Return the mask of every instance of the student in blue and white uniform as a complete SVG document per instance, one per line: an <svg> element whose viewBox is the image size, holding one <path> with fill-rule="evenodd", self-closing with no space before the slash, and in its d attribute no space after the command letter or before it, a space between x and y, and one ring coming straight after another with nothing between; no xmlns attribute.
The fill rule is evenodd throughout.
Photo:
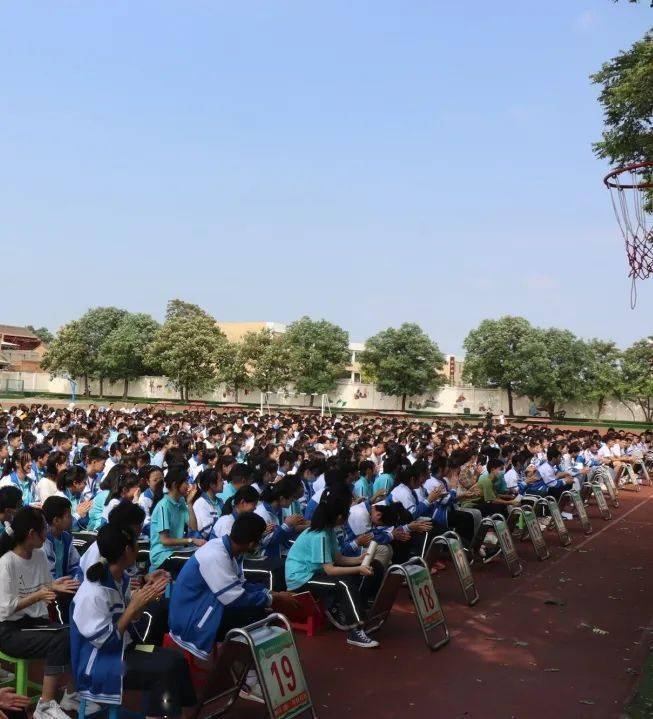
<svg viewBox="0 0 653 719"><path fill-rule="evenodd" d="M5 474L0 481L0 486L5 486L11 484L17 487L21 492L24 505L32 504L38 501L36 490L36 482L31 474L32 468L32 459L30 453L24 450L16 450L4 467Z"/></svg>
<svg viewBox="0 0 653 719"><path fill-rule="evenodd" d="M143 526L143 534L149 535L152 506L160 501L163 496L163 488L164 476L160 467L150 464L143 467L138 471L141 492L138 498L138 503L145 513L145 520Z"/></svg>
<svg viewBox="0 0 653 719"><path fill-rule="evenodd" d="M73 542L73 538L70 531L73 524L72 509L69 500L64 497L55 495L47 499L42 508L48 528L45 542L43 548L48 560L53 580L68 577L80 583L83 577L83 573L80 567L80 556ZM63 595L56 598L54 606L61 624L67 624L69 620L69 608L72 599L72 595Z"/></svg>
<svg viewBox="0 0 653 719"><path fill-rule="evenodd" d="M93 447L87 452L86 467L85 466L87 476L86 485L82 495L82 500L93 499L97 493L102 480L107 457L107 452L99 447Z"/></svg>
<svg viewBox="0 0 653 719"><path fill-rule="evenodd" d="M241 514L253 512L259 501L259 493L251 486L245 486L237 491L224 505L221 515L216 522L212 531L212 538L219 538L225 535L229 535L232 527L237 517Z"/></svg>
<svg viewBox="0 0 653 719"><path fill-rule="evenodd" d="M386 494L391 491L395 483L395 476L400 467L400 463L398 457L387 457L383 462L383 472L377 475L374 481L373 488L373 494L376 495L384 491Z"/></svg>
<svg viewBox="0 0 653 719"><path fill-rule="evenodd" d="M230 534L211 540L194 554L183 567L173 587L169 613L170 635L177 644L199 658L205 660L211 656L216 641L221 641L230 629L247 625L264 617L266 608L272 608L282 612L297 609L296 600L286 592L271 592L261 584L246 582L243 572L243 555L256 549L265 530L265 521L259 516L251 512L240 514L234 523ZM256 677L250 673L247 679L246 693L251 699L260 696L260 688L256 684Z"/></svg>
<svg viewBox="0 0 653 719"><path fill-rule="evenodd" d="M288 549L300 530L308 526L301 514L283 517L283 510L289 508L296 497L304 491L298 478L287 476L274 484L264 486L261 497L254 512L265 520L267 529L261 541L261 558L248 557L245 561L245 570L249 579L266 583L270 589L280 590L285 589L284 566L284 559Z"/></svg>
<svg viewBox="0 0 653 719"><path fill-rule="evenodd" d="M139 479L137 474L129 470L126 465L115 465L111 472L112 476L110 491L105 500L105 504L101 516L101 526L107 523L109 514L118 504L125 502L134 502L137 496L139 489Z"/></svg>
<svg viewBox="0 0 653 719"><path fill-rule="evenodd" d="M573 477L567 472L558 471L557 463L559 462L561 455L560 451L554 447L550 447L547 452L547 460L537 467L537 471L546 486L548 494L558 499L564 490L571 488L573 484Z"/></svg>
<svg viewBox="0 0 653 719"><path fill-rule="evenodd" d="M373 484L375 472L375 468L374 463L368 460L364 460L359 463L359 479L353 484L353 494L356 499L372 500L373 494Z"/></svg>
<svg viewBox="0 0 653 719"><path fill-rule="evenodd" d="M390 564L393 555L392 542L403 540L404 529L400 526L405 509L399 502L388 505L383 503L371 504L368 500L351 506L347 521L344 526L343 540L340 544L341 553L345 556L361 557L372 540L378 544L374 557L385 568Z"/></svg>
<svg viewBox="0 0 653 719"><path fill-rule="evenodd" d="M179 717L184 709L196 705L196 697L187 664L182 655L174 650L149 646L142 650L134 644L129 629L149 604L162 596L168 583L165 577L145 585L132 593L130 589L130 576L126 570L137 560L137 537L128 529L109 524L100 529L97 541L101 560L90 567L73 603L70 628L73 671L79 693L82 697L105 704L122 705L123 689L146 691L146 716L151 717Z"/></svg>
<svg viewBox="0 0 653 719"><path fill-rule="evenodd" d="M196 483L198 490L193 501L193 507L196 518L198 535L205 539L209 539L214 526L221 513L224 506L218 495L222 490L222 479L216 469L206 469L199 472L196 478Z"/></svg>
<svg viewBox="0 0 653 719"><path fill-rule="evenodd" d="M88 524L89 519L88 515L92 505L92 500L80 501L86 480L86 474L82 467L75 465L67 469L58 475L57 480L57 491L54 496L64 497L71 503L73 523L72 526L73 531L82 531L86 529Z"/></svg>

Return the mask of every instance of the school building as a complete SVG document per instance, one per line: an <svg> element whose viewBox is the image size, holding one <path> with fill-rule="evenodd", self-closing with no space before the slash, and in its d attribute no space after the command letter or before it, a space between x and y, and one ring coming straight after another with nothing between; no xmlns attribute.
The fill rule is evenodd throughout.
<svg viewBox="0 0 653 719"><path fill-rule="evenodd" d="M22 327L7 325L0 325L0 370L20 372L40 372L40 363L46 348L43 342L32 331Z"/></svg>

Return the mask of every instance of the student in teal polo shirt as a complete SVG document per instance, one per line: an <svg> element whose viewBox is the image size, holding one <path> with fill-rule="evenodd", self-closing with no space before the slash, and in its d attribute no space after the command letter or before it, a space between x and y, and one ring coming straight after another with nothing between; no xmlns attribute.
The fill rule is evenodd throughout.
<svg viewBox="0 0 653 719"><path fill-rule="evenodd" d="M399 462L398 458L392 457L387 457L383 463L383 473L379 474L376 478L373 485L373 494L376 495L378 493L383 492L387 493L391 491L394 486L396 472L399 467Z"/></svg>
<svg viewBox="0 0 653 719"><path fill-rule="evenodd" d="M206 541L198 536L186 536L197 532L197 522L191 502L197 490L197 485L190 486L188 482L188 469L183 466L173 466L168 471L164 481L168 491L158 503L153 507L150 526L150 562L155 569L163 568L175 578L180 572L189 556L188 548L202 546ZM186 550L181 556L175 552Z"/></svg>
<svg viewBox="0 0 653 719"><path fill-rule="evenodd" d="M351 504L351 494L342 488L333 489L329 487L323 491L321 499L312 516L310 528L301 533L290 548L286 559L285 570L286 583L288 590L298 593L309 591L316 599L324 599L330 604L326 615L337 628L347 631L347 643L358 647L369 648L377 647L379 643L366 635L363 628L365 619L365 605L373 600L380 583L383 571L378 562L372 562L372 567L362 566L363 555L356 557L345 557L340 552L334 527L342 525L346 522Z"/></svg>

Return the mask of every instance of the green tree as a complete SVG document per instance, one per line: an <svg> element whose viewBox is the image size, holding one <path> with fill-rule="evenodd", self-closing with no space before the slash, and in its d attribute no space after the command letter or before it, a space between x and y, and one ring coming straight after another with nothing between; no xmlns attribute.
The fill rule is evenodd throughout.
<svg viewBox="0 0 653 719"><path fill-rule="evenodd" d="M182 316L174 316L166 320L156 333L152 341L147 347L144 358L145 364L166 376L180 392L181 399L187 401L192 393L201 393L214 387L217 381L217 366L227 341L225 334L217 327L214 318L203 312L189 317Z"/></svg>
<svg viewBox="0 0 653 719"><path fill-rule="evenodd" d="M623 378L622 385L622 396L624 400L632 402L639 406L644 416L646 422L653 422L653 336L636 342L623 352L622 371Z"/></svg>
<svg viewBox="0 0 653 719"><path fill-rule="evenodd" d="M619 165L653 160L653 125L651 121L653 114L653 35L649 31L642 39L634 43L632 47L602 65L601 70L591 76L592 83L603 86L598 100L603 105L605 127L601 141L594 144L593 149L598 157L608 159L613 164Z"/></svg>
<svg viewBox="0 0 653 719"><path fill-rule="evenodd" d="M267 329L262 329L256 332L249 332L244 335L241 348L242 356L245 361L252 386L265 394L284 389L291 379L289 350L282 338Z"/></svg>
<svg viewBox="0 0 653 719"><path fill-rule="evenodd" d="M209 316L206 312L197 305L178 299L172 299L167 304L165 320L169 320L175 318L189 319L198 316Z"/></svg>
<svg viewBox="0 0 653 719"><path fill-rule="evenodd" d="M100 396L103 396L103 381L105 376L99 358L101 348L106 339L128 314L125 310L110 306L89 309L79 320L80 326L92 360L92 365L91 375L99 380L100 385L99 390ZM84 392L88 394L88 386Z"/></svg>
<svg viewBox="0 0 653 719"><path fill-rule="evenodd" d="M516 360L522 375L516 384L519 392L533 399L539 398L551 417L554 413L556 404L576 399L584 395L589 364L589 353L587 345L569 331L555 328L541 329L535 328L519 347Z"/></svg>
<svg viewBox="0 0 653 719"><path fill-rule="evenodd" d="M507 392L509 417L514 415L513 396L517 383L522 377L518 356L519 349L532 333L533 328L527 320L521 317L505 316L497 320L483 320L477 328L469 332L464 342L466 353L463 375L466 380L478 386L488 385L502 388Z"/></svg>
<svg viewBox="0 0 653 719"><path fill-rule="evenodd" d="M136 313L128 313L108 335L100 347L98 355L98 365L100 373L112 381L124 380L123 398L128 398L129 381L137 378L147 373L147 367L144 361L146 349L159 328L159 324L148 314Z"/></svg>
<svg viewBox="0 0 653 719"><path fill-rule="evenodd" d="M31 325L27 325L27 329L34 333L44 344L49 345L54 339L54 335L45 327L35 328Z"/></svg>
<svg viewBox="0 0 653 719"><path fill-rule="evenodd" d="M418 395L441 388L446 382L442 369L445 359L439 348L417 324L405 323L398 328L389 328L368 339L360 356L360 360L363 372L372 379L380 391L391 396L401 396L402 401L401 409L405 410L407 396Z"/></svg>
<svg viewBox="0 0 653 719"><path fill-rule="evenodd" d="M41 366L50 373L52 377L59 375L67 375L73 379L83 377L85 394L89 394L88 380L95 367L93 358L90 353L86 337L80 322L76 320L61 327L53 340L49 345L41 361Z"/></svg>
<svg viewBox="0 0 653 719"><path fill-rule="evenodd" d="M219 377L220 381L224 382L228 391L233 391L235 402L238 403L238 393L240 389L248 388L251 384L251 380L247 365L247 358L245 357L243 343L237 342L229 342L224 345L219 361Z"/></svg>
<svg viewBox="0 0 653 719"><path fill-rule="evenodd" d="M348 333L338 326L325 320L314 321L306 316L290 324L283 338L285 344L289 351L290 369L297 392L310 394L310 405L313 406L314 396L327 393L335 388L338 380L347 366L350 357Z"/></svg>
<svg viewBox="0 0 653 719"><path fill-rule="evenodd" d="M587 342L588 358L588 365L585 376L585 389L584 396L597 403L597 418L599 418L604 408L607 398L619 396L622 379L621 366L621 360L622 354L614 342L594 339Z"/></svg>

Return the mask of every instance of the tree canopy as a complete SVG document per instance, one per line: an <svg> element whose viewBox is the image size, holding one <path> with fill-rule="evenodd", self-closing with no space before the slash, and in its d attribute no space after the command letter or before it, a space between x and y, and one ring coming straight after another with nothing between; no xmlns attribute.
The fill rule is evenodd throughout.
<svg viewBox="0 0 653 719"><path fill-rule="evenodd" d="M314 396L327 393L336 387L337 381L346 368L350 358L348 333L338 326L325 320L314 321L305 316L288 326L283 341L288 350L292 378L298 392L311 395L311 406Z"/></svg>
<svg viewBox="0 0 653 719"><path fill-rule="evenodd" d="M407 396L422 394L442 387L446 381L442 369L445 359L439 348L417 324L405 323L398 328L389 328L368 339L360 356L361 365L365 374L374 380L379 391L392 396L400 396L402 400L402 410L405 410Z"/></svg>
<svg viewBox="0 0 653 719"><path fill-rule="evenodd" d="M509 416L514 415L513 394L523 374L520 365L520 350L533 331L531 324L522 317L505 316L497 320L483 320L480 325L469 333L464 341L466 353L463 374L464 378L474 384L495 386L506 390L508 396Z"/></svg>
<svg viewBox="0 0 653 719"><path fill-rule="evenodd" d="M249 332L245 334L242 343L242 355L245 361L252 386L264 393L275 392L286 387L291 382L289 348L282 338L274 334L271 330L265 328L255 332Z"/></svg>
<svg viewBox="0 0 653 719"><path fill-rule="evenodd" d="M147 373L148 368L144 360L147 347L154 337L160 325L148 314L138 313L127 313L116 327L109 333L100 347L98 358L98 365L102 374L112 381L124 380L124 386L123 397L127 398L129 381L137 378Z"/></svg>
<svg viewBox="0 0 653 719"><path fill-rule="evenodd" d="M191 394L205 391L213 388L218 380L217 367L227 341L226 336L217 326L214 319L202 311L202 313L176 314L166 320L158 330L146 351L144 359L145 363L165 375L180 392L181 399L188 400Z"/></svg>
<svg viewBox="0 0 653 719"><path fill-rule="evenodd" d="M647 422L653 422L653 337L637 341L624 351L622 368L623 376L622 386L623 398L634 403L639 406Z"/></svg>
<svg viewBox="0 0 653 719"><path fill-rule="evenodd" d="M50 373L52 377L59 375L67 375L72 378L84 377L86 389L88 389L88 376L93 370L94 364L85 335L79 320L74 320L61 327L56 336L49 345L41 361L41 366Z"/></svg>

